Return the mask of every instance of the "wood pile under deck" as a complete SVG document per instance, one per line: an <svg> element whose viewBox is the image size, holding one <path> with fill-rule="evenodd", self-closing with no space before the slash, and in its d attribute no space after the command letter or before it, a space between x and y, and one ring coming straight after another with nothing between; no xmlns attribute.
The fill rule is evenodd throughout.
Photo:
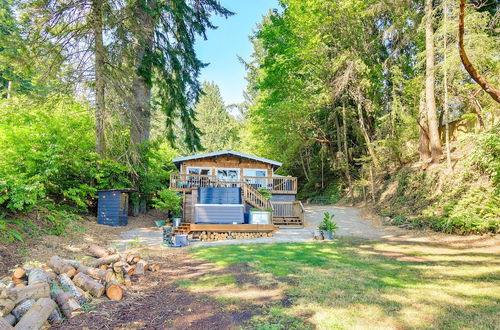
<svg viewBox="0 0 500 330"><path fill-rule="evenodd" d="M272 224L266 224L268 225L260 224L203 224L181 223L180 226L174 229L173 234L178 234L182 233L187 234L194 232L272 232L279 229L279 228Z"/></svg>

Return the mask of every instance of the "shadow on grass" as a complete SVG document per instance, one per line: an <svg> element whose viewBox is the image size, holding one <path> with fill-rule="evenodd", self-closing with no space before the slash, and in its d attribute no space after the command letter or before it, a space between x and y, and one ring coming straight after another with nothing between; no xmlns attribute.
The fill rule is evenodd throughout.
<svg viewBox="0 0 500 330"><path fill-rule="evenodd" d="M494 328L499 311L496 301L500 295L496 285L498 278L494 269L478 276L471 274L480 263L469 260L461 262L460 255L498 260L494 254L480 253L451 254L450 260L443 260L418 262L402 261L379 254L374 254L376 242L350 240L330 243L293 243L221 246L197 248L192 251L194 256L214 263L226 269L226 275L238 277L233 265L245 265L247 274L270 274L281 282L290 284L281 305L275 308L282 314L296 316L321 327L368 327L391 328L450 327ZM273 324L273 311L271 307L267 312L270 317L258 316L250 326L258 328ZM420 253L414 251L415 256L432 255L431 252ZM417 246L436 247L421 243ZM391 241L389 248L398 246ZM447 254L438 254L442 258L447 258ZM273 329L285 328L278 326Z"/></svg>

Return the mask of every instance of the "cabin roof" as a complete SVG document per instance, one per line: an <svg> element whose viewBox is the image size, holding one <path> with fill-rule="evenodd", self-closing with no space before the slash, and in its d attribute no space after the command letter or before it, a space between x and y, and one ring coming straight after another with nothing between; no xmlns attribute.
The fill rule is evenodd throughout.
<svg viewBox="0 0 500 330"><path fill-rule="evenodd" d="M182 162L189 160L208 158L216 157L221 156L232 156L249 159L265 163L272 165L273 169L279 168L283 164L280 162L268 159L247 154L239 152L232 150L223 150L219 151L188 156L175 158L171 161L179 168Z"/></svg>

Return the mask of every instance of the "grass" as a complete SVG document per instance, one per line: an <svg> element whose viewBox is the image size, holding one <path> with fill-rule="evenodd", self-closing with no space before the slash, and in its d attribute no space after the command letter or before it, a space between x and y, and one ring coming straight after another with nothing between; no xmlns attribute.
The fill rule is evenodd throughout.
<svg viewBox="0 0 500 330"><path fill-rule="evenodd" d="M372 243L343 240L329 243L313 243L238 245L199 248L191 250L194 257L215 263L219 270L195 280L180 283L183 287L197 291L203 290L217 296L221 292L247 289L248 285L237 283L236 278L242 275L235 271L235 265L245 265L245 275L269 280L270 275L279 284L284 300L260 304L259 312L247 323L248 328L267 329L299 329L316 327L321 329L384 328L499 329L500 309L500 262L497 254L480 251L454 249L436 244ZM233 305L239 300L229 299Z"/></svg>

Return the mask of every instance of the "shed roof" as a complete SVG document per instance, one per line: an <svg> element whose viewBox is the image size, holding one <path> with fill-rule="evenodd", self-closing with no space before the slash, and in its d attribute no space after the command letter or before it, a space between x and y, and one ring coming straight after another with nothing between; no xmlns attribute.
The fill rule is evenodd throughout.
<svg viewBox="0 0 500 330"><path fill-rule="evenodd" d="M268 159L247 154L239 152L232 150L223 150L219 151L188 156L175 158L171 161L179 168L181 163L188 160L207 158L222 156L232 156L249 159L265 163L272 165L273 169L279 168L283 164L280 162Z"/></svg>

